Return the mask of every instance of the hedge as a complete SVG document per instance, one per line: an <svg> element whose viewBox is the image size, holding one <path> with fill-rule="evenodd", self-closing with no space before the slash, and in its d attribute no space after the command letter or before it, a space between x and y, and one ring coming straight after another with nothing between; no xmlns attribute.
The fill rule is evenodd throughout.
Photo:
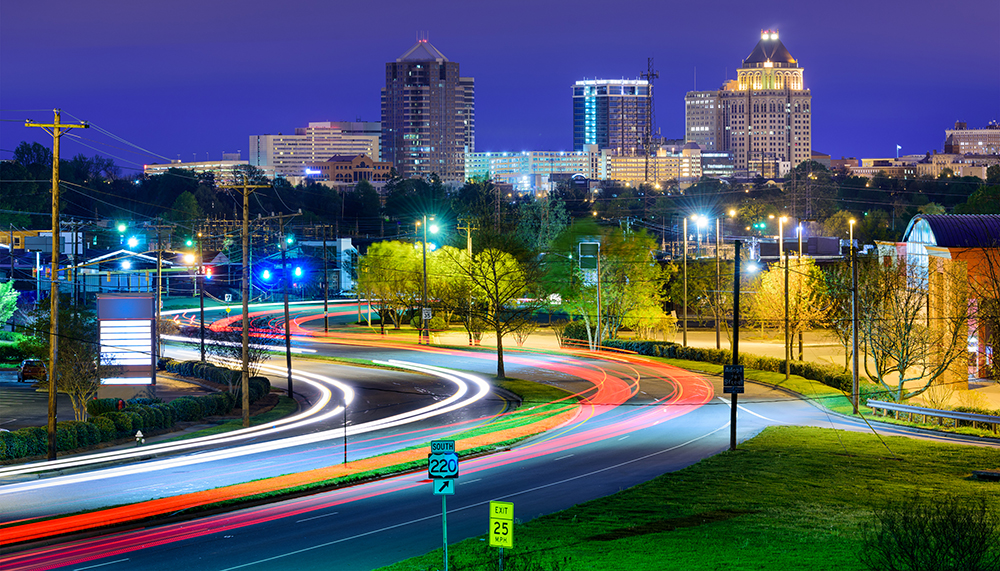
<svg viewBox="0 0 1000 571"><path fill-rule="evenodd" d="M652 341L617 339L603 340L602 346L630 351L644 355L707 362L724 365L733 363L731 350L693 347L685 347L676 343ZM852 386L852 377L850 373L836 367L801 361L789 361L789 370L792 374L820 382L828 386L844 391L850 391ZM784 372L785 361L778 358L740 354L740 363L747 368L780 373Z"/></svg>
<svg viewBox="0 0 1000 571"><path fill-rule="evenodd" d="M5 343L0 345L0 362L11 363L17 363L29 357L26 351L18 345Z"/></svg>

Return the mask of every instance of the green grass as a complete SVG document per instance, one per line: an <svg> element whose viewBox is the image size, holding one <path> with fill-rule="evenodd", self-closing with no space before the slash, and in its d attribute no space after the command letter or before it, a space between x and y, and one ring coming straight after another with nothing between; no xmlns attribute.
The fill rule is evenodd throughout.
<svg viewBox="0 0 1000 571"><path fill-rule="evenodd" d="M296 401L285 396L281 396L278 403L269 411L250 417L251 427L274 422L295 413L299 409ZM172 442L213 435L237 430L243 428L242 419L233 419L210 427L157 442L157 443Z"/></svg>
<svg viewBox="0 0 1000 571"><path fill-rule="evenodd" d="M994 510L1000 510L999 484L969 479L972 470L1000 468L1000 451L995 449L934 443L900 437L886 438L890 451L872 434L794 427L769 428L734 452L726 452L619 493L527 522L515 521L515 553L527 553L537 561L558 562L543 568L574 570L665 570L771 569L846 570L863 569L856 556L860 547L859 524L870 516L872 507L883 501L919 494L932 497L950 493L964 499L984 495ZM455 570L486 568L470 563L484 561L484 544L478 537L450 546ZM439 550L383 568L389 571L440 569L443 556ZM481 531L486 532L488 514L483 507ZM495 565L496 549L486 552Z"/></svg>

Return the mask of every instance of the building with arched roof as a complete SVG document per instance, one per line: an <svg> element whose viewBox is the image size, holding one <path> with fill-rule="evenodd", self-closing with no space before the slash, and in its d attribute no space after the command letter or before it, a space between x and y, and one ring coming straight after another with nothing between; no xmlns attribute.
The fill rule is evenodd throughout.
<svg viewBox="0 0 1000 571"><path fill-rule="evenodd" d="M917 267L922 284L928 291L928 323L935 317L934 300L946 299L949 288L956 287L944 277L957 275L963 281L956 286L967 289L969 309L969 375L979 377L989 367L997 367L996 355L1000 348L1000 215L918 215L911 220L900 243L879 243L880 255L894 255Z"/></svg>

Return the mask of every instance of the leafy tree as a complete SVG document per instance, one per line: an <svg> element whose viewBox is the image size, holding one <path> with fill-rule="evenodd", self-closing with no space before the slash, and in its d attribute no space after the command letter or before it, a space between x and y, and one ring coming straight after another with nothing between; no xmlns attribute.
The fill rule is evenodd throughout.
<svg viewBox="0 0 1000 571"><path fill-rule="evenodd" d="M359 287L378 310L382 320L390 319L395 329L400 329L402 316L419 305L422 299L422 262L421 253L414 244L395 241L384 241L372 244L364 257L360 259L358 277Z"/></svg>
<svg viewBox="0 0 1000 571"><path fill-rule="evenodd" d="M503 337L523 327L524 321L529 320L536 309L542 305L537 296L531 297L531 286L535 283L538 276L538 264L520 262L508 253L495 249L487 249L475 255L471 263L466 265L457 264L471 284L474 301L472 308L473 317L480 320L495 333L497 340L497 378L505 379L503 352Z"/></svg>
<svg viewBox="0 0 1000 571"><path fill-rule="evenodd" d="M194 194L189 191L184 191L178 196L170 210L168 218L179 222L186 221L195 221L204 218L205 216Z"/></svg>
<svg viewBox="0 0 1000 571"><path fill-rule="evenodd" d="M825 323L828 317L830 304L823 274L818 268L812 258L789 258L788 263L788 332L790 341L797 335L799 339L799 360L802 360L802 334L807 330L820 326ZM772 265L755 279L750 289L756 292L750 299L749 308L750 318L758 324L762 331L769 326L780 332L785 322L785 260Z"/></svg>
<svg viewBox="0 0 1000 571"><path fill-rule="evenodd" d="M987 168L986 175L987 173L986 185L1000 185L1000 165L992 165Z"/></svg>
<svg viewBox="0 0 1000 571"><path fill-rule="evenodd" d="M838 263L827 267L823 271L825 285L830 305L828 317L828 322L843 348L845 353L845 369L849 369L852 352L853 339L852 335L853 323L852 289L853 281L850 263Z"/></svg>
<svg viewBox="0 0 1000 571"><path fill-rule="evenodd" d="M55 376L57 392L68 394L73 407L75 420L82 421L87 419L86 402L96 396L101 384L101 379L119 374L120 367L111 362L99 362L100 353L98 321L94 312L76 307L61 304L59 312L57 365L54 372L50 362L49 372ZM20 345L28 354L43 360L49 360L49 330L51 318L46 307L28 314L29 336ZM41 388L47 388L48 384L44 383Z"/></svg>
<svg viewBox="0 0 1000 571"><path fill-rule="evenodd" d="M17 309L17 301L20 293L14 289L14 280L8 280L0 285L0 323L6 323L13 316Z"/></svg>
<svg viewBox="0 0 1000 571"><path fill-rule="evenodd" d="M967 201L955 207L955 214L1000 214L1000 182L989 185L982 185L970 195ZM1000 168L1000 165L996 165L989 168Z"/></svg>
<svg viewBox="0 0 1000 571"><path fill-rule="evenodd" d="M529 251L536 253L545 251L554 240L571 222L562 199L554 198L537 199L521 204L518 209L518 220L516 234Z"/></svg>
<svg viewBox="0 0 1000 571"><path fill-rule="evenodd" d="M859 262L860 337L863 341L866 355L864 362L866 374L890 393L897 403L926 392L935 381L943 377L952 365L966 356L969 310L969 289L966 277L957 264L945 263L936 257L930 257L928 267L923 267L914 261L887 256L882 260L863 257Z"/></svg>
<svg viewBox="0 0 1000 571"><path fill-rule="evenodd" d="M839 210L826 219L823 225L823 231L825 236L836 237L845 240L849 239L851 235L851 229L850 220L854 219L856 224L859 217L846 210ZM855 231L855 238L858 238L858 233Z"/></svg>

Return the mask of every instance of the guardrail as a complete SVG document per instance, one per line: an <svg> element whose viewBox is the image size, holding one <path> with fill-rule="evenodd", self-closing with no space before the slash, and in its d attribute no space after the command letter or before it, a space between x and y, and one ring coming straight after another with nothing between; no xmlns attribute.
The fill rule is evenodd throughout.
<svg viewBox="0 0 1000 571"><path fill-rule="evenodd" d="M970 422L975 429L979 423L989 425L993 432L997 432L1000 425L1000 416L996 416L926 408L868 399L866 405L876 412L881 411L883 416L887 415L889 411L895 412L894 417L898 419L900 414L906 414L909 421L913 421L914 416L922 416L922 422L927 424L927 417L959 421Z"/></svg>

